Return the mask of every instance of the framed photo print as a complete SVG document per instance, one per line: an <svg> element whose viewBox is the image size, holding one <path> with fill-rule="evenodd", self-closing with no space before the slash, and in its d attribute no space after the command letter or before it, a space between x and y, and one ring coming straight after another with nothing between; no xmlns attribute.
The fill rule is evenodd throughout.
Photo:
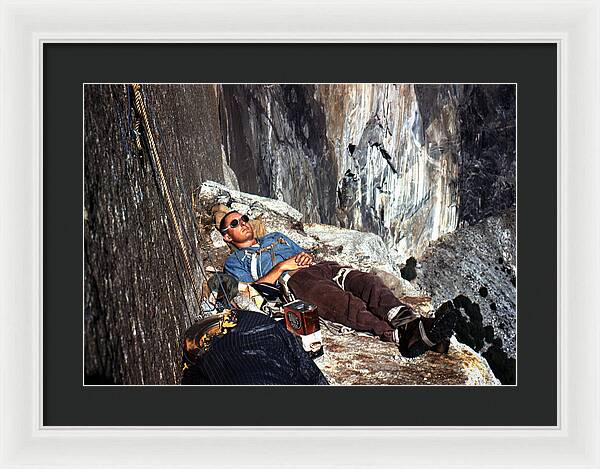
<svg viewBox="0 0 600 469"><path fill-rule="evenodd" d="M231 2L166 7L144 2L104 5L56 1L44 6L3 2L2 147L8 164L3 189L2 427L1 467L67 465L184 466L198 459L213 467L303 467L430 465L598 467L598 329L593 292L599 273L598 226L591 209L597 201L599 4L595 2L498 4L279 3L274 5Z"/></svg>

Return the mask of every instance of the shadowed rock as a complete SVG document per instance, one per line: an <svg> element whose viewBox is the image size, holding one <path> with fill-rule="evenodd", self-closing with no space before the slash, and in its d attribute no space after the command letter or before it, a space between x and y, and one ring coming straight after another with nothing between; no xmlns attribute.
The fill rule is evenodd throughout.
<svg viewBox="0 0 600 469"><path fill-rule="evenodd" d="M499 379L505 384L515 384L516 330L516 290L513 281L516 272L515 257L516 234L514 212L510 211L498 217L491 217L472 226L463 228L441 238L431 245L421 258L421 272L416 284L433 298L433 304L437 305L449 298L454 298L454 303L463 313L456 326L456 338L489 359L490 365ZM478 302L477 298L486 300ZM503 259L502 264L497 261Z"/></svg>
<svg viewBox="0 0 600 469"><path fill-rule="evenodd" d="M410 257L406 262L405 266L401 270L401 274L403 278L409 281L414 280L417 276L416 267L417 263L415 257Z"/></svg>

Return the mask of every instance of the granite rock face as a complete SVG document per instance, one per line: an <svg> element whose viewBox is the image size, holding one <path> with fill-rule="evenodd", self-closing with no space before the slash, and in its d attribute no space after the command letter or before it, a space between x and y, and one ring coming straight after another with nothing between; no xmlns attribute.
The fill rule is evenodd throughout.
<svg viewBox="0 0 600 469"><path fill-rule="evenodd" d="M193 284L185 273L183 253L179 246L146 144L145 136L134 111L130 86L119 85L86 85L84 95L85 130L84 245L84 270L85 380L87 384L162 384L179 382L181 355L179 343L183 332L195 318L200 308L195 298ZM191 207L191 192L209 174L218 181L231 184L231 175L224 172L218 115L212 111L218 107L215 88L205 87L192 93L184 86L146 86L144 95L156 143L181 228L190 238L184 239L187 253L196 277L200 278L201 265L194 259L194 220ZM203 132L198 132L197 122L203 122Z"/></svg>
<svg viewBox="0 0 600 469"><path fill-rule="evenodd" d="M307 220L379 234L398 259L421 254L428 242L456 229L459 223L468 224L502 211L515 202L515 85L456 85L334 84L327 85L223 85L221 106L224 146L228 161L238 178L241 190L285 201L306 215Z"/></svg>
<svg viewBox="0 0 600 469"><path fill-rule="evenodd" d="M448 148L453 148L457 156L458 172L458 218L461 225L472 224L489 216L498 215L514 205L516 194L516 91L514 85L471 85L415 85L415 92L422 111L423 125L431 145L430 150L433 154ZM438 135L445 130L445 135Z"/></svg>
<svg viewBox="0 0 600 469"><path fill-rule="evenodd" d="M314 85L220 85L220 111L224 149L230 166L237 176L242 191L261 195L286 202L305 213L310 221L332 223L335 211L335 185L332 181L332 176L338 173L335 158L325 134L325 112L314 96Z"/></svg>
<svg viewBox="0 0 600 469"><path fill-rule="evenodd" d="M433 154L429 149L430 143L424 127L419 104L414 85L377 84L373 85L323 85L318 87L318 96L327 112L327 133L339 164L337 209L338 225L380 235L395 255L405 257L410 253L419 253L428 241L454 229L457 225L456 193L453 184L457 177L455 148ZM445 135L457 126L448 125L439 132Z"/></svg>
<svg viewBox="0 0 600 469"><path fill-rule="evenodd" d="M465 90L464 98L460 105L461 133L461 151L459 181L459 218L462 224L472 224L491 216L497 216L514 207L516 200L516 98L514 85L502 85L486 87L468 85Z"/></svg>

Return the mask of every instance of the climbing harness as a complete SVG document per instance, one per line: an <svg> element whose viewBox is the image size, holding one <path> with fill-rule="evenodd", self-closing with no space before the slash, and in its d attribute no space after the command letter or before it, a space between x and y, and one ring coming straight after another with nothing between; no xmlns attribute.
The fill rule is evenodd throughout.
<svg viewBox="0 0 600 469"><path fill-rule="evenodd" d="M258 280L262 275L262 268L259 275L258 269L260 256L265 252L270 252L271 256L272 266L276 266L276 255L274 247L280 244L290 245L281 237L274 242L268 246L261 248L256 251L245 251L244 253L246 257L249 253L251 257L251 274L254 281Z"/></svg>
<svg viewBox="0 0 600 469"><path fill-rule="evenodd" d="M332 280L343 290L345 290L345 282L346 278L348 275L352 270L357 270L350 267L342 267L338 272L334 278Z"/></svg>

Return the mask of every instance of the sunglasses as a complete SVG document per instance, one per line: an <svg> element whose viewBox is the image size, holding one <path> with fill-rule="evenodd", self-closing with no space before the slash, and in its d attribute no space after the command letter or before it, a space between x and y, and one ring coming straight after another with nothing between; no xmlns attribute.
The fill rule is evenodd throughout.
<svg viewBox="0 0 600 469"><path fill-rule="evenodd" d="M239 225L240 221L243 221L244 223L248 223L250 219L247 215L242 215L241 217L233 220L231 222L227 227L222 230L221 229L221 233L225 233L229 228L234 229Z"/></svg>

